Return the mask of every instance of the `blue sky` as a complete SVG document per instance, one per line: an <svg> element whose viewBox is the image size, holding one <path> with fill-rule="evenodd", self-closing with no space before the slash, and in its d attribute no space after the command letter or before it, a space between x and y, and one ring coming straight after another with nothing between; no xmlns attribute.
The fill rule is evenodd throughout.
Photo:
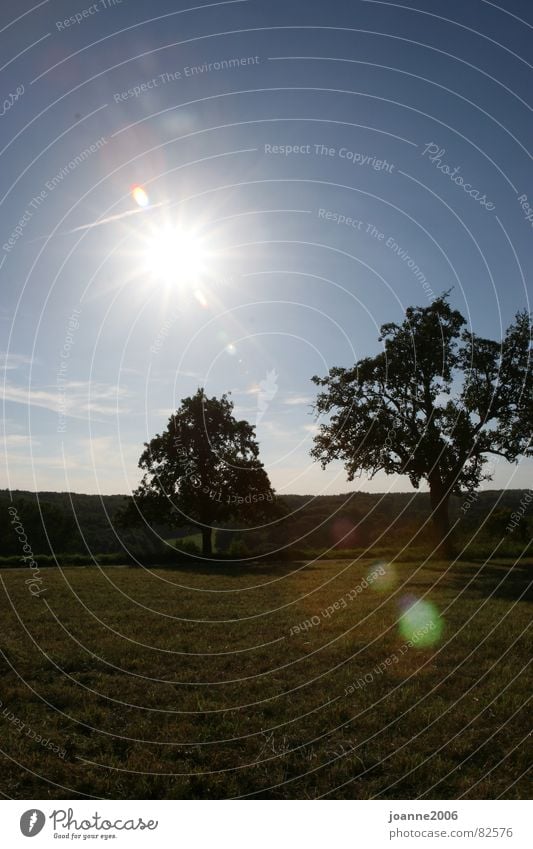
<svg viewBox="0 0 533 849"><path fill-rule="evenodd" d="M137 462L143 442L162 429L179 400L203 385L209 395L231 392L238 413L256 424L263 460L277 491L310 493L411 488L407 480L379 477L348 484L340 463L324 471L308 457L314 429L312 376L379 350L379 324L400 318L407 304L423 304L447 288L475 332L499 338L518 308L529 307L532 227L526 204L533 206L531 87L531 3L441 0L410 2L240 2L187 4L180 2L45 2L34 5L23 0L14 11L0 11L3 103L0 128L1 324L5 414L4 487L112 493L130 491L139 481ZM168 278L153 268L154 241L170 227L203 250L202 267L191 279ZM518 467L497 464L493 486L529 486L532 465L524 460ZM142 209L130 195L135 183L144 186L150 204ZM438 165L456 169L475 195L469 194Z"/></svg>

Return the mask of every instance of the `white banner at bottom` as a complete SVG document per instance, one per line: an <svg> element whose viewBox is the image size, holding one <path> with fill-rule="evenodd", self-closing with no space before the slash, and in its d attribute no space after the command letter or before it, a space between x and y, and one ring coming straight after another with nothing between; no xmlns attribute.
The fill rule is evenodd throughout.
<svg viewBox="0 0 533 849"><path fill-rule="evenodd" d="M443 849L488 847L506 849L529 849L533 844L528 815L531 803L524 801L365 801L359 800L325 801L214 801L156 800L94 801L6 800L1 803L2 844L8 848L26 846L44 847L77 844L100 846L106 845L123 849L130 847L186 847L190 849L283 849L294 846L316 849L335 847L346 849L393 847L439 847Z"/></svg>

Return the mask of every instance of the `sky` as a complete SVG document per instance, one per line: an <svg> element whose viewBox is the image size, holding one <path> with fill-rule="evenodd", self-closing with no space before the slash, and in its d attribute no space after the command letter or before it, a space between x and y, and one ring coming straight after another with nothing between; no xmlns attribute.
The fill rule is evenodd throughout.
<svg viewBox="0 0 533 849"><path fill-rule="evenodd" d="M209 396L231 393L237 415L255 424L262 458L274 487L281 493L411 490L407 478L363 477L350 484L340 462L323 470L309 456L315 429L313 376L380 351L379 325L400 320L407 305L425 305L445 290L476 333L500 339L518 309L530 308L533 215L531 81L533 8L528 0L444 0L292 2L246 0L212 3L119 0L21 2L0 8L2 103L0 107L0 321L4 424L3 488L127 494L139 483L137 463L144 442L163 430L180 401L202 385ZM517 467L497 462L492 487L529 487L533 463L522 460ZM184 272L176 274L175 252L186 259ZM449 173L462 176L470 194Z"/></svg>

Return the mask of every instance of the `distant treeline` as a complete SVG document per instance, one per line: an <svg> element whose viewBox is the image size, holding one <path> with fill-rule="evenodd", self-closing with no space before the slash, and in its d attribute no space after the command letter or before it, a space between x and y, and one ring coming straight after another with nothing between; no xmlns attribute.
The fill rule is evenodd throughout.
<svg viewBox="0 0 533 849"><path fill-rule="evenodd" d="M164 538L170 534L167 528L155 528L156 533L139 528L121 529L117 520L118 515L123 509L129 498L122 495L91 495L63 492L34 492L19 490L0 490L0 556L11 556L20 554L21 545L13 527L12 516L7 509L11 507L16 508L18 517L33 553L47 555L55 553L88 554L92 553L109 554L121 552L126 548L142 548L149 551L157 547L157 532L161 532Z"/></svg>
<svg viewBox="0 0 533 849"><path fill-rule="evenodd" d="M371 494L363 492L333 496L310 496L290 495L282 497L289 513L284 519L264 529L236 534L251 551L285 545L317 552L340 549L396 549L400 546L426 547L431 544L433 533L430 521L431 507L429 493L405 493ZM531 538L532 518L526 513L511 533L508 529L512 514L519 510L529 490L493 490L451 499L450 516L452 523L456 521L455 537L461 545L481 545L506 539L506 549L515 548ZM219 545L222 534L218 533Z"/></svg>
<svg viewBox="0 0 533 849"><path fill-rule="evenodd" d="M367 548L378 549L396 548L400 545L425 546L431 539L429 495L422 493L374 494L356 492L347 495L325 496L287 495L282 498L286 515L262 528L236 530L220 528L215 535L215 552L240 556L273 552L281 548L308 553ZM168 559L169 547L165 540L177 540L176 545L180 549L179 539L196 532L190 526L178 529L162 526L122 528L119 517L129 498L122 495L88 495L73 493L14 491L0 490L0 558L21 556L21 545L13 525L13 513L7 509L14 506L33 554L112 555L130 554L155 560L160 556ZM521 546L531 538L532 522L527 510L520 509L529 490L491 490L452 500L451 521L459 520L456 535L463 544L483 545L505 538L507 549ZM512 515L518 511L521 519L510 531ZM195 551L188 540L183 546L184 551ZM243 524L247 520L243 509Z"/></svg>

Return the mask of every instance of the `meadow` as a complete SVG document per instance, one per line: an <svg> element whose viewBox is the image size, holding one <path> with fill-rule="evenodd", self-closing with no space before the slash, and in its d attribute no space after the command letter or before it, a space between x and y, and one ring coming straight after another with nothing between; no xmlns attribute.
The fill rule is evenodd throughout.
<svg viewBox="0 0 533 849"><path fill-rule="evenodd" d="M377 561L348 559L277 564L214 562L153 569L110 567L43 568L40 595L28 592L28 569L1 570L0 743L3 752L0 789L11 798L281 798L430 799L527 798L528 681L530 604L526 598L531 562L387 562L385 580L368 581ZM401 616L416 599L431 603L435 615L432 642L412 640Z"/></svg>

